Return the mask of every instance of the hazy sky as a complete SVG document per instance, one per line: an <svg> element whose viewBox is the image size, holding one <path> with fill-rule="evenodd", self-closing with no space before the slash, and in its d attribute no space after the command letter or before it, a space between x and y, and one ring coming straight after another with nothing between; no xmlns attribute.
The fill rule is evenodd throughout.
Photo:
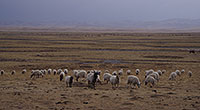
<svg viewBox="0 0 200 110"><path fill-rule="evenodd" d="M113 21L111 20L118 21L124 20L141 21L162 20L166 19L177 18L181 18L200 19L200 0L0 0L0 21L9 20L14 20L37 21L42 21L49 20L54 21L58 20L69 21Z"/></svg>

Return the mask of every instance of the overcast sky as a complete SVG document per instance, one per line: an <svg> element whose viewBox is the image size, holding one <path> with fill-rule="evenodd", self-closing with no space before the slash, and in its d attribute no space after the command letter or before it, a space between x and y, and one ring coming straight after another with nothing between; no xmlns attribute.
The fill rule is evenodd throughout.
<svg viewBox="0 0 200 110"><path fill-rule="evenodd" d="M65 21L121 21L125 20L140 21L144 21L161 20L175 18L179 18L200 19L200 0L0 0L0 21L10 20L39 21L43 21L47 20L54 21L58 20Z"/></svg>

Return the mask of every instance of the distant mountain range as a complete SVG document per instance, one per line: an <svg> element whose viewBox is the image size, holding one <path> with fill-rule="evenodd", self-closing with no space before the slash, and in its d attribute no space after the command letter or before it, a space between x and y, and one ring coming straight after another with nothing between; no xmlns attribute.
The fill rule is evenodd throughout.
<svg viewBox="0 0 200 110"><path fill-rule="evenodd" d="M83 27L100 28L112 28L131 29L200 29L200 19L166 19L168 20L154 21L138 22L134 22L129 20L123 21L101 22L97 22L99 21L94 22L86 21L79 22L73 21L44 21L36 22L18 21L0 21L0 27L48 27L74 27L72 28L80 27L85 28Z"/></svg>

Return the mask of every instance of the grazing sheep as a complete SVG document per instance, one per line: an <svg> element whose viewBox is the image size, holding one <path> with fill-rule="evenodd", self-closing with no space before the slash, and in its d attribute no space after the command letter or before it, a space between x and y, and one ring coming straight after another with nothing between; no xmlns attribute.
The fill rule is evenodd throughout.
<svg viewBox="0 0 200 110"><path fill-rule="evenodd" d="M100 75L100 72L96 71L95 70L93 74L92 72L88 74L87 73L87 78L86 78L88 82L88 87L95 89L95 84L98 80L98 76Z"/></svg>
<svg viewBox="0 0 200 110"><path fill-rule="evenodd" d="M113 71L112 74L113 75L117 75L117 71Z"/></svg>
<svg viewBox="0 0 200 110"><path fill-rule="evenodd" d="M67 87L72 87L73 80L73 76L67 76L66 75L65 80Z"/></svg>
<svg viewBox="0 0 200 110"><path fill-rule="evenodd" d="M47 72L47 71L45 68L44 70L40 70L44 76Z"/></svg>
<svg viewBox="0 0 200 110"><path fill-rule="evenodd" d="M105 73L109 73L109 70L105 70Z"/></svg>
<svg viewBox="0 0 200 110"><path fill-rule="evenodd" d="M178 76L182 75L181 74L180 70L177 70L175 71Z"/></svg>
<svg viewBox="0 0 200 110"><path fill-rule="evenodd" d="M52 70L53 69L48 69L48 74L51 74Z"/></svg>
<svg viewBox="0 0 200 110"><path fill-rule="evenodd" d="M65 75L64 71L63 73L62 71L60 74L60 81L62 81Z"/></svg>
<svg viewBox="0 0 200 110"><path fill-rule="evenodd" d="M141 84L138 77L133 75L129 75L127 79L127 86L128 84L132 87L130 88L133 88L132 85L134 86L137 85L138 87L139 88L140 88L140 84Z"/></svg>
<svg viewBox="0 0 200 110"><path fill-rule="evenodd" d="M126 72L128 76L129 75L131 74L131 70L127 70Z"/></svg>
<svg viewBox="0 0 200 110"><path fill-rule="evenodd" d="M192 71L188 71L189 78L190 77L192 77Z"/></svg>
<svg viewBox="0 0 200 110"><path fill-rule="evenodd" d="M145 78L150 74L154 73L154 70L150 69L151 70L146 70L145 73Z"/></svg>
<svg viewBox="0 0 200 110"><path fill-rule="evenodd" d="M24 69L22 70L22 74L24 74L28 71L25 69Z"/></svg>
<svg viewBox="0 0 200 110"><path fill-rule="evenodd" d="M159 74L156 72L152 72L154 73L147 75L150 76L154 77L154 78L158 83L159 79Z"/></svg>
<svg viewBox="0 0 200 110"><path fill-rule="evenodd" d="M155 77L153 77L149 75L149 77L148 75L145 79L145 84L146 86L149 82L151 84L150 87L154 86L154 85L156 81L154 78Z"/></svg>
<svg viewBox="0 0 200 110"><path fill-rule="evenodd" d="M67 74L68 74L68 69L64 69L64 73Z"/></svg>
<svg viewBox="0 0 200 110"><path fill-rule="evenodd" d="M121 69L118 71L118 75L123 75L123 69Z"/></svg>
<svg viewBox="0 0 200 110"><path fill-rule="evenodd" d="M5 72L3 71L5 70L2 70L0 72L2 76Z"/></svg>
<svg viewBox="0 0 200 110"><path fill-rule="evenodd" d="M11 73L11 75L17 74L16 73L16 71L14 69Z"/></svg>
<svg viewBox="0 0 200 110"><path fill-rule="evenodd" d="M138 75L140 73L140 69L136 69L135 73L136 71L136 75Z"/></svg>
<svg viewBox="0 0 200 110"><path fill-rule="evenodd" d="M182 75L185 71L183 68L181 71L181 73Z"/></svg>
<svg viewBox="0 0 200 110"><path fill-rule="evenodd" d="M110 82L112 85L113 90L114 89L119 86L119 76L117 75L112 75L110 78Z"/></svg>
<svg viewBox="0 0 200 110"><path fill-rule="evenodd" d="M110 80L110 77L113 76L109 73L104 73L103 77L104 81L107 81L107 84Z"/></svg>
<svg viewBox="0 0 200 110"><path fill-rule="evenodd" d="M63 73L62 69L58 69L57 74L61 74L62 71Z"/></svg>
<svg viewBox="0 0 200 110"><path fill-rule="evenodd" d="M38 79L41 75L43 78L43 73L39 70L32 70L30 78L32 79L34 77L35 78L36 76Z"/></svg>
<svg viewBox="0 0 200 110"><path fill-rule="evenodd" d="M166 73L166 70L162 70L162 74Z"/></svg>
<svg viewBox="0 0 200 110"><path fill-rule="evenodd" d="M79 70L73 70L73 75L76 77L79 72ZM87 72L90 73L90 71Z"/></svg>
<svg viewBox="0 0 200 110"><path fill-rule="evenodd" d="M169 80L175 80L175 79L177 75L177 73L176 72L172 72L169 77Z"/></svg>
<svg viewBox="0 0 200 110"><path fill-rule="evenodd" d="M55 75L57 74L57 70L54 69L53 72L54 76Z"/></svg>
<svg viewBox="0 0 200 110"><path fill-rule="evenodd" d="M87 72L84 70L74 70L73 73L74 71L74 75L76 78L77 83L78 81L78 79L81 78L86 78Z"/></svg>
<svg viewBox="0 0 200 110"><path fill-rule="evenodd" d="M162 75L162 71L160 70L158 70L157 73L161 76Z"/></svg>

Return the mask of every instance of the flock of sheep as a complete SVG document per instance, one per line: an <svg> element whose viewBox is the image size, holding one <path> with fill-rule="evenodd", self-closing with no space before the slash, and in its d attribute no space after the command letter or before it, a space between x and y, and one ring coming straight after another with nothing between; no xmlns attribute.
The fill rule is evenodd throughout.
<svg viewBox="0 0 200 110"><path fill-rule="evenodd" d="M60 69L56 70L57 69L50 69L46 70L46 69L44 70L32 70L31 72L30 79L42 77L47 74L50 74L59 75L59 80L62 81L64 80L66 84L68 87L72 87L74 81L75 79L77 83L78 82L80 78L81 79L87 80L88 84L88 87L91 88L95 89L96 84L98 81L101 85L102 80L101 82L100 74L103 72L100 70L87 70L89 71L83 70L73 70L73 74L71 76L67 74L69 73L68 69L63 69L65 70ZM120 77L124 74L124 70L122 69L121 69L117 71L114 71L111 73L107 70L106 69L103 75L103 81L104 81L111 84L113 89L117 88L119 86L120 82ZM166 73L166 70L159 70L155 71L152 69L145 71L145 79L144 81L145 85L149 84L151 88L153 86L154 86L156 82L159 82L159 80L162 75ZM135 72L136 75L131 75L131 70L127 70L126 73L128 75L127 78L127 86L131 86L131 88L132 88L137 85L138 88L140 88L141 83L139 78L136 76L140 74L140 69L136 69ZM177 76L181 76L181 74L185 73L185 70L183 68L180 72L180 70L176 70L175 72L171 72L171 73L169 76L169 80L175 80ZM5 71L1 69L0 74L1 75L5 74ZM188 71L188 76L190 77L192 76L192 72L190 71ZM13 75L16 74L16 71L14 70L9 74ZM27 72L26 68L25 70L24 68L21 73L24 74Z"/></svg>

